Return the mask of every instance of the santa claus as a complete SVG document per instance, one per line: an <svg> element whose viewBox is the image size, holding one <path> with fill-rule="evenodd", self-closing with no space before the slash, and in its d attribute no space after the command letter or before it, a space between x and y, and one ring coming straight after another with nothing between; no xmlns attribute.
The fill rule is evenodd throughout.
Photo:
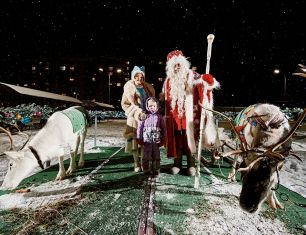
<svg viewBox="0 0 306 235"><path fill-rule="evenodd" d="M190 63L179 49L169 53L167 57L166 70L166 78L164 84L161 98L165 100L165 111L167 131L167 157L174 158L174 163L171 169L171 174L176 174L180 172L182 168L182 158L185 154L187 158L187 175L194 176L195 174L195 160L193 154L196 153L196 146L199 135L199 128L201 112L201 106L212 108L213 102L212 89L219 87L219 83L209 74L205 74L201 75L190 69ZM205 119L204 137L202 146L210 147L214 146L217 136L216 127L209 114Z"/></svg>

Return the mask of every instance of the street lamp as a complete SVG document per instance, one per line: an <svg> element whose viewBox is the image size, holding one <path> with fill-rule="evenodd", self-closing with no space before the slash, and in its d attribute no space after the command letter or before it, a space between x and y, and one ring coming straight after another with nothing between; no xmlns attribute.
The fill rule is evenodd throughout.
<svg viewBox="0 0 306 235"><path fill-rule="evenodd" d="M109 87L108 94L108 103L111 104L110 99L111 95L110 94L111 83L110 82L111 75L113 75L113 72L110 71L108 74L108 89Z"/></svg>
<svg viewBox="0 0 306 235"><path fill-rule="evenodd" d="M75 91L72 93L74 94L76 99L78 98L79 93Z"/></svg>
<svg viewBox="0 0 306 235"><path fill-rule="evenodd" d="M283 74L284 81L283 86L283 101L286 102L287 98L287 79L285 73L281 73ZM274 69L273 73L275 74L279 74L282 72L278 69Z"/></svg>

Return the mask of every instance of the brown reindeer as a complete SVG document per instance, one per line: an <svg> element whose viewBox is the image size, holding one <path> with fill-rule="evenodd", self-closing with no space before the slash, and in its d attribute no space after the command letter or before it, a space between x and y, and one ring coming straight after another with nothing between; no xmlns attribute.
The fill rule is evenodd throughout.
<svg viewBox="0 0 306 235"><path fill-rule="evenodd" d="M282 138L275 144L263 151L259 149L255 149L251 151L242 152L243 161L240 167L245 166L247 167L238 169L242 175L242 189L240 195L240 206L245 210L251 213L257 211L260 207L262 203L266 200L272 208L284 208L278 200L275 194L275 190L279 182L279 171L284 164L285 158L284 154L282 151L282 146L289 141L304 119L306 115L306 107L297 121L288 134Z"/></svg>
<svg viewBox="0 0 306 235"><path fill-rule="evenodd" d="M223 114L213 110L209 110L219 114L230 121L230 125L236 134L237 138L240 142L240 149L231 151L224 153L218 153L218 157L227 157L233 155L238 155L242 157L242 162L239 167L238 172L241 172L242 184L242 188L239 199L241 208L248 212L252 213L258 211L264 201L267 201L270 207L275 208L283 208L283 207L276 197L275 192L279 183L279 171L283 167L285 159L289 155L289 151L291 146L291 138L298 128L306 115L306 107L297 121L290 131L280 132L285 134L281 136L277 141L268 146L261 144L252 146L246 146L241 134L237 129L234 123L227 117ZM300 160L301 160L297 155L291 154ZM237 157L235 157L234 164L236 164ZM259 134L265 137L264 132ZM260 143L260 137L257 143ZM263 143L269 142L268 140Z"/></svg>
<svg viewBox="0 0 306 235"><path fill-rule="evenodd" d="M241 172L242 182L242 188L239 199L241 208L248 212L253 213L259 210L263 202L267 202L271 208L284 208L278 200L275 193L279 183L279 172L283 166L286 158L289 154L291 147L291 138L298 128L306 115L306 107L293 127L289 130L287 120L278 112L257 113L251 116L249 120L251 124L256 121L257 125L250 125L244 134L250 136L241 135L242 131L238 123L235 124L231 119L216 111L210 110L219 114L229 120L232 128L236 134L240 144L240 149L218 154L221 157L227 157L235 154L234 166L236 163L237 155L242 157L242 162L239 167L238 171ZM273 106L267 104L265 111L270 110L278 111ZM302 73L295 74L306 78L306 66ZM236 177L234 171L230 177ZM300 160L296 155L292 154Z"/></svg>

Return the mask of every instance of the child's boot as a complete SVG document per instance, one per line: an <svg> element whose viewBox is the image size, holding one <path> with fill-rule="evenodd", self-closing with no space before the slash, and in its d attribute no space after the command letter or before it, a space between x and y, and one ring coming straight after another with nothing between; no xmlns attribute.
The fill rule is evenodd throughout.
<svg viewBox="0 0 306 235"><path fill-rule="evenodd" d="M158 178L160 174L160 161L156 161L156 160L152 162L153 177L156 178Z"/></svg>

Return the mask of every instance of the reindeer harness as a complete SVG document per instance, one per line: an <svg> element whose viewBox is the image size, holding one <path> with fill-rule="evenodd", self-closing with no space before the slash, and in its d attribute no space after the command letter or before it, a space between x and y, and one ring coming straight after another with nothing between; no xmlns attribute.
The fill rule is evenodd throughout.
<svg viewBox="0 0 306 235"><path fill-rule="evenodd" d="M260 128L266 129L268 128L265 123L262 119L254 110L258 105L259 104L253 104L255 105L251 105L241 111L236 117L234 121L236 131L238 132L242 141L244 146L249 147L246 141L243 131L245 127L249 124L255 127L259 125L262 127Z"/></svg>

